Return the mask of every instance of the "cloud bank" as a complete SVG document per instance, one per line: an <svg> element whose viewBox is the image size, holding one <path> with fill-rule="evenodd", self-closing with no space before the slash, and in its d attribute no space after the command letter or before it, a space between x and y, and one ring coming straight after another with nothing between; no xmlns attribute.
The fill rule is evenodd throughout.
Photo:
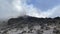
<svg viewBox="0 0 60 34"><path fill-rule="evenodd" d="M29 4L28 6L27 1L28 0L0 0L0 18L13 18L14 16L14 18L19 16L26 15L27 15L40 18L43 17L43 18L48 17L53 17L60 16L60 5L56 6L51 9L49 9L46 11L42 11L42 10L35 7L34 6L33 4Z"/></svg>

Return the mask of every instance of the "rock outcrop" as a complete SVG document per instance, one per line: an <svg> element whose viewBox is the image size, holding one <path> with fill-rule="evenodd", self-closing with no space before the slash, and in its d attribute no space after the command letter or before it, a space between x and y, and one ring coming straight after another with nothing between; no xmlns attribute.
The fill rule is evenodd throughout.
<svg viewBox="0 0 60 34"><path fill-rule="evenodd" d="M23 17L13 18L9 19L8 21L8 25L11 25L16 23L23 24L40 24L38 25L47 24L60 24L60 17L50 18L40 18L28 16L21 16Z"/></svg>

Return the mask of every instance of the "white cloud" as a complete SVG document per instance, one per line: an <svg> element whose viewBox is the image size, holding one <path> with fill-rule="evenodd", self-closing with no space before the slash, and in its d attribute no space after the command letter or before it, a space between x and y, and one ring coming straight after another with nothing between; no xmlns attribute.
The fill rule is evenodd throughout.
<svg viewBox="0 0 60 34"><path fill-rule="evenodd" d="M51 13L53 13L49 16L51 17L55 17L60 16L60 5L58 6L57 6L53 8Z"/></svg>
<svg viewBox="0 0 60 34"><path fill-rule="evenodd" d="M0 18L9 18L14 16L17 17L14 15L18 15L19 13L14 10L13 9L12 1L11 4L9 0L0 0ZM18 14L16 14L16 13L17 13Z"/></svg>
<svg viewBox="0 0 60 34"><path fill-rule="evenodd" d="M27 3L27 0L10 0L12 1L6 0L0 0L0 18L8 18L15 17L23 15L25 15L25 14L30 16L39 17L40 18L41 17L45 18L46 17L53 17L60 16L60 6L56 6L51 9L49 9L46 11L42 11L39 9L35 7L34 6L33 4L27 5L26 1Z"/></svg>
<svg viewBox="0 0 60 34"><path fill-rule="evenodd" d="M44 17L42 18L49 17L55 17L60 16L60 5L56 6L51 9L49 9L46 11L42 11L39 9L35 7L33 7L35 6L31 4L26 6L25 5L26 14L30 16L38 17L39 18Z"/></svg>

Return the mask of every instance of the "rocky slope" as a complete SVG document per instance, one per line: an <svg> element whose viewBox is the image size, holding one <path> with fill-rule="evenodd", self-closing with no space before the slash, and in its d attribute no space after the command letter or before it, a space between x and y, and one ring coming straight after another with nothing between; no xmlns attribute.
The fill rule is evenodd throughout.
<svg viewBox="0 0 60 34"><path fill-rule="evenodd" d="M28 16L21 16L23 17L13 18L9 19L8 21L8 25L11 25L16 23L23 24L35 24L35 23L40 25L43 24L56 24L54 25L59 24L60 24L60 17L50 18L40 18Z"/></svg>
<svg viewBox="0 0 60 34"><path fill-rule="evenodd" d="M60 17L50 18L40 18L28 16L21 16L23 17L13 18L9 19L5 28L2 28L1 33L2 34L60 34Z"/></svg>

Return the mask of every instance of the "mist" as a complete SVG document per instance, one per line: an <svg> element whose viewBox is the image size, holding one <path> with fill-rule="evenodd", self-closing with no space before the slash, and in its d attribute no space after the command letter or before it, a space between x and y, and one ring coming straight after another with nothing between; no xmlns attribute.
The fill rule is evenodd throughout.
<svg viewBox="0 0 60 34"><path fill-rule="evenodd" d="M0 19L4 19L15 18L19 16L23 16L26 15L36 17L40 18L43 17L43 18L48 17L55 17L60 16L60 11L59 8L60 10L60 5L55 6L51 9L45 10L47 11L42 11L42 10L35 7L34 6L33 4L29 4L28 6L27 1L28 0L0 0L0 8L1 6L0 11Z"/></svg>

